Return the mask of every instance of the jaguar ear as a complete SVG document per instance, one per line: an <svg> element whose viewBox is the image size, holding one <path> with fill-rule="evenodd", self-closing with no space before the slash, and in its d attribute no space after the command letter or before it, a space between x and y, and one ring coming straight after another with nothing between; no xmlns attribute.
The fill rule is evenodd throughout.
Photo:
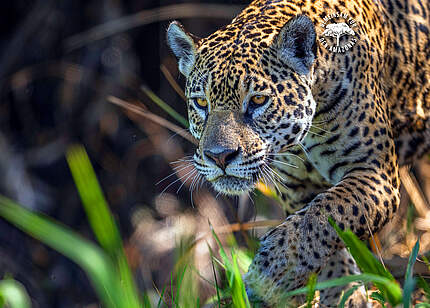
<svg viewBox="0 0 430 308"><path fill-rule="evenodd" d="M283 27L278 35L277 40L278 58L298 73L301 74L307 75L316 57L316 36L315 27L310 18L304 15L297 15L288 21Z"/></svg>
<svg viewBox="0 0 430 308"><path fill-rule="evenodd" d="M183 75L187 77L191 71L193 66L195 62L196 54L195 40L199 39L185 31L185 30L179 22L175 21L169 25L167 32L167 40L168 44L172 50L178 60L178 66L180 71Z"/></svg>

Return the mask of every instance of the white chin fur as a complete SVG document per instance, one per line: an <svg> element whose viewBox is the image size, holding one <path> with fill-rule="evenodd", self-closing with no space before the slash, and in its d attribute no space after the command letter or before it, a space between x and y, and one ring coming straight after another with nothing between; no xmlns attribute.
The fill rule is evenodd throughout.
<svg viewBox="0 0 430 308"><path fill-rule="evenodd" d="M221 193L228 195L240 195L249 191L253 189L255 185L254 183L250 181L245 179L241 179L233 177L221 177L214 181L210 181L215 190Z"/></svg>

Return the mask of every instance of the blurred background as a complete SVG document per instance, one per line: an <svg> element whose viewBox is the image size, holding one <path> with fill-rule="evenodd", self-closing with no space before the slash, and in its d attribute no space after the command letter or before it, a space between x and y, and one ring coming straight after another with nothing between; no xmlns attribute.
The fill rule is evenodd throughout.
<svg viewBox="0 0 430 308"><path fill-rule="evenodd" d="M189 188L192 183L187 158L193 151L193 144L162 126L111 103L107 97L114 96L139 106L177 125L182 126L156 105L154 94L186 118L186 106L176 85L183 88L184 79L178 73L175 59L166 46L165 33L170 19L180 20L187 30L202 38L229 22L249 1L212 1L92 0L16 0L0 2L0 193L35 211L42 212L70 227L88 239L94 239L65 158L65 153L69 145L79 143L85 146L121 232L126 254L140 290L154 293L154 286L160 289L169 281L171 272L178 258L180 243L185 239L198 240L193 253L194 265L199 274L201 302L215 294L208 281L214 280L207 243L213 244L208 223L219 227L221 240L229 242L236 223L257 220L283 219L283 211L273 198L265 197L262 193L230 199L217 196L205 185L191 194ZM20 231L0 218L0 276L9 275L22 283L28 291L34 307L97 307L98 300L84 272L70 260ZM429 165L426 157L408 175L412 183L417 180L422 191L412 187L422 204L421 213L405 194L399 218L384 231L380 246L387 258L398 257L398 263L409 253L418 233L422 235L422 251L427 251L429 242L426 193L429 196ZM257 233L233 232L239 245L255 248L254 236L265 229L257 229Z"/></svg>

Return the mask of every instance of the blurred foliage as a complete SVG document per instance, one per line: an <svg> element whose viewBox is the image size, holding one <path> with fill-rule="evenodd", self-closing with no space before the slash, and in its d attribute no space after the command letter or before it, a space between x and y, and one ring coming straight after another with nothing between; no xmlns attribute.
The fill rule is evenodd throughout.
<svg viewBox="0 0 430 308"><path fill-rule="evenodd" d="M71 259L82 267L89 277L101 300L106 307L140 307L139 298L128 264L122 249L121 239L112 217L102 194L93 170L84 149L79 146L74 146L69 151L67 157L91 225L94 232L99 240L103 250L83 238L65 226L53 221L46 216L32 212L4 197L0 196L0 215L24 231L60 252Z"/></svg>
<svg viewBox="0 0 430 308"><path fill-rule="evenodd" d="M11 308L30 308L30 299L25 289L22 284L12 279L5 279L0 281L0 307L7 305Z"/></svg>
<svg viewBox="0 0 430 308"><path fill-rule="evenodd" d="M0 195L0 215L24 231L65 255L81 266L87 274L98 294L100 299L106 307L131 307L152 306L151 302L145 293L141 302L122 248L121 239L113 218L110 212L86 152L82 146L76 145L67 150L67 159L91 226L102 248L101 249L68 228L41 214L34 213ZM190 271L193 261L191 257L193 248L188 244L181 242L177 249L178 255L175 270L171 275L171 291L171 305L165 302L163 294L161 292L158 306L191 307L200 307L200 301L194 272ZM213 233L214 237L219 245L222 262L217 261L224 269L227 275L228 289L225 293L231 296L234 307L250 307L245 290L238 264L239 255L232 251L230 261L217 235ZM3 280L0 284L0 294L3 301L10 303L12 307L25 308L29 306L28 296L20 284L12 280ZM250 264L250 259L241 253L240 258L247 260L240 262Z"/></svg>

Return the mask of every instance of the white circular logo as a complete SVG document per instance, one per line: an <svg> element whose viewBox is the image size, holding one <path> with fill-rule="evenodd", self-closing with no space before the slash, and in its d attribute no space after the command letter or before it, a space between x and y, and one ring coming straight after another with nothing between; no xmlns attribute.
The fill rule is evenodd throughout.
<svg viewBox="0 0 430 308"><path fill-rule="evenodd" d="M351 18L348 13L341 13L337 12L328 15L322 19L325 20L321 26L324 30L320 39L319 40L322 45L327 49L332 52L337 53L343 53L351 49L355 44L357 42L356 33L353 29L357 27L357 24L354 19Z"/></svg>

